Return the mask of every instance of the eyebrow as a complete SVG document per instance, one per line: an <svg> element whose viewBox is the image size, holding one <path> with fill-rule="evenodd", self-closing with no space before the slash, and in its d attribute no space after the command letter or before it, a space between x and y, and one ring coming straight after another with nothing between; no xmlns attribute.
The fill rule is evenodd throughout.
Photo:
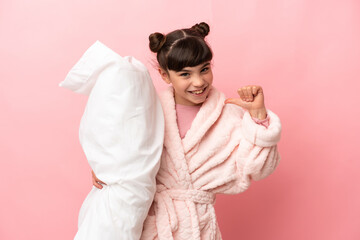
<svg viewBox="0 0 360 240"><path fill-rule="evenodd" d="M178 72L192 72L189 70L183 69ZM208 62L204 64L201 68L205 68L203 67L210 65L210 62Z"/></svg>

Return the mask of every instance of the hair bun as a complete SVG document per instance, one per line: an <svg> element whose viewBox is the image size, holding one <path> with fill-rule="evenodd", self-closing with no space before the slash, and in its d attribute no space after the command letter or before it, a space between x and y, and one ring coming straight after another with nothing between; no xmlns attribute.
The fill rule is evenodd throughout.
<svg viewBox="0 0 360 240"><path fill-rule="evenodd" d="M199 33L203 38L208 35L208 34L210 30L210 28L208 24L204 22L200 22L202 23L196 24L190 28L193 29Z"/></svg>
<svg viewBox="0 0 360 240"><path fill-rule="evenodd" d="M149 36L149 46L151 51L156 53L156 52L160 51L160 50L166 41L166 36L161 33L157 32L153 33Z"/></svg>

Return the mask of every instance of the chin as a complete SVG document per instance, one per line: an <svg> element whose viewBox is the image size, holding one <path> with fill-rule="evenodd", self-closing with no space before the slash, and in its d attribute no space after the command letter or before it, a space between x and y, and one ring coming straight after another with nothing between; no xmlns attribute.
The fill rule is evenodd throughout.
<svg viewBox="0 0 360 240"><path fill-rule="evenodd" d="M205 95L203 99L198 99L194 100L194 99L190 101L196 105L199 105L205 102L207 98L207 94L206 97Z"/></svg>

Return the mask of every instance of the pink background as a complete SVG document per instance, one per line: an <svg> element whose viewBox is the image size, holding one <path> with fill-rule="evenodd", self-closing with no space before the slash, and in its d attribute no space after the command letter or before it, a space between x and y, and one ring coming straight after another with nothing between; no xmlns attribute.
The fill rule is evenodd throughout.
<svg viewBox="0 0 360 240"><path fill-rule="evenodd" d="M283 125L282 139L279 145L282 159L278 169L267 179L253 183L249 190L236 196L218 195L215 209L224 240L253 239L300 240L304 239L351 240L360 239L360 156L359 152L360 82L360 2L356 0L287 0L195 1L191 0L175 1L156 0L150 1L80 0L74 1L34 0L30 1L2 0L0 4L0 151L1 155L0 194L0 239L8 240L31 239L72 239L76 233L78 212L83 201L92 186L90 170L78 140L78 128L87 98L57 86L68 71L95 40L101 41L122 55L132 55L148 65L158 91L165 87L152 65L154 57L148 48L148 34L157 31L166 33L174 29L191 26L204 20L210 24L211 30L208 40L214 51L214 85L230 96L236 96L236 89L244 85L257 84L264 87L267 107L279 115Z"/></svg>

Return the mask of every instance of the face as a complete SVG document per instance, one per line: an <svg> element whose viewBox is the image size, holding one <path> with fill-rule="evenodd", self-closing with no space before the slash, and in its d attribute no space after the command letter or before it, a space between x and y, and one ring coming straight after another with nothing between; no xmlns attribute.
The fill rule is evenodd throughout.
<svg viewBox="0 0 360 240"><path fill-rule="evenodd" d="M213 76L211 66L211 62L209 61L193 67L186 67L178 72L172 70L168 70L168 73L161 69L159 71L164 81L169 84L172 84L174 91L175 103L183 105L200 105L205 101L207 97L213 81Z"/></svg>

